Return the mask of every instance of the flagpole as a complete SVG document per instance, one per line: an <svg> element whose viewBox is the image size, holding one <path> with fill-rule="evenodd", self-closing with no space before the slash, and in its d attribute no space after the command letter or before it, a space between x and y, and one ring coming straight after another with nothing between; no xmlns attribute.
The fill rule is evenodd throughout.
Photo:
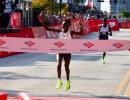
<svg viewBox="0 0 130 100"><path fill-rule="evenodd" d="M61 16L61 8L62 0L60 0L60 18Z"/></svg>

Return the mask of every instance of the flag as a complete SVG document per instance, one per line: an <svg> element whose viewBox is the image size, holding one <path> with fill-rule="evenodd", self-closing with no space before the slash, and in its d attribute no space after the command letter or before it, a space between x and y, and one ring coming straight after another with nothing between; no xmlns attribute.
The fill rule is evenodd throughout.
<svg viewBox="0 0 130 100"><path fill-rule="evenodd" d="M93 6L93 0L86 0L86 3L87 7L92 8Z"/></svg>

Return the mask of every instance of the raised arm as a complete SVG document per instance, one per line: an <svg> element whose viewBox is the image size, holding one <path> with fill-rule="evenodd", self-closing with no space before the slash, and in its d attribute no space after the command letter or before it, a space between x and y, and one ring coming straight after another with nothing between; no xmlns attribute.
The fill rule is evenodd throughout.
<svg viewBox="0 0 130 100"><path fill-rule="evenodd" d="M98 38L101 34L101 26L102 28L101 24L98 30Z"/></svg>
<svg viewBox="0 0 130 100"><path fill-rule="evenodd" d="M47 25L43 25L47 31L58 32L62 31L60 29L56 29L48 27Z"/></svg>
<svg viewBox="0 0 130 100"><path fill-rule="evenodd" d="M83 35L83 28L81 24L80 26L80 31L79 32L71 31L70 32L72 36L75 35Z"/></svg>
<svg viewBox="0 0 130 100"><path fill-rule="evenodd" d="M82 31L78 32L72 31L70 31L70 33L72 36L75 35L83 35Z"/></svg>
<svg viewBox="0 0 130 100"><path fill-rule="evenodd" d="M112 36L112 33L110 25L109 28L109 35Z"/></svg>

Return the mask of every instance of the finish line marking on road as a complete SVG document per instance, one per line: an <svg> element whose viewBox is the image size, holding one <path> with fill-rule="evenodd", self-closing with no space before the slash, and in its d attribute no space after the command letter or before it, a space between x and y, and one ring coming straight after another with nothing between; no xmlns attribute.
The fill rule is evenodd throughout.
<svg viewBox="0 0 130 100"><path fill-rule="evenodd" d="M116 95L130 96L130 70L128 70L125 74L117 89L116 91Z"/></svg>
<svg viewBox="0 0 130 100"><path fill-rule="evenodd" d="M91 40L73 39L66 39L68 40L60 39L43 39L27 38L23 38L5 37L0 37L0 51L18 52L22 52L37 53L89 53L104 52L121 51L126 50L130 50L130 40Z"/></svg>
<svg viewBox="0 0 130 100"><path fill-rule="evenodd" d="M82 98L76 97L78 98L74 97L33 97L32 99L30 98L29 100L129 100L127 99L123 99L109 98ZM10 97L6 100L27 100L29 99L22 99L15 97Z"/></svg>

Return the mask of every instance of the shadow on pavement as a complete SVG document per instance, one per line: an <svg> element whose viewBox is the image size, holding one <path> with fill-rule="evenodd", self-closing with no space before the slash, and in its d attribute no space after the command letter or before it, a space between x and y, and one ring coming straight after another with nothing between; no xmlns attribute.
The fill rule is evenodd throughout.
<svg viewBox="0 0 130 100"><path fill-rule="evenodd" d="M42 62L42 65L39 66L49 66L45 63L43 62L56 62L56 54L29 54L27 53L25 54L12 56L10 57L0 59L0 67L30 67L35 66L35 63L38 62ZM98 60L103 56L101 55L95 55L97 54L93 55L83 55L77 54L79 55L72 54L72 60L81 61L94 61Z"/></svg>
<svg viewBox="0 0 130 100"><path fill-rule="evenodd" d="M21 74L10 72L0 72L0 79L8 80L12 80L23 79L29 79L42 80L40 79L44 80L47 79L48 81L48 79L52 80L52 79L56 80L56 77L55 76L51 77L53 76L50 77L44 76L39 77L28 75Z"/></svg>

